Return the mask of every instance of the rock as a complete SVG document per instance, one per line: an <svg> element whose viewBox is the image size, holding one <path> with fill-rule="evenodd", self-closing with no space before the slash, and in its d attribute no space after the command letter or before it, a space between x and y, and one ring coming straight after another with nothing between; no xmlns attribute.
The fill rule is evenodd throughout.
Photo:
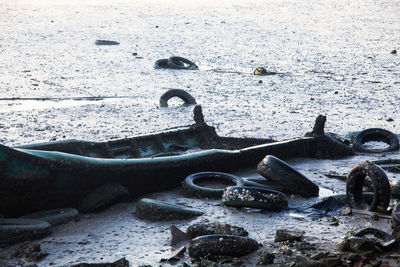
<svg viewBox="0 0 400 267"><path fill-rule="evenodd" d="M274 242L282 242L287 241L289 242L300 241L304 234L304 231L293 231L281 229L278 229L275 236Z"/></svg>
<svg viewBox="0 0 400 267"><path fill-rule="evenodd" d="M129 261L124 258L123 258L111 263L81 263L72 265L69 267L86 267L90 266L97 267L128 267L130 266Z"/></svg>
<svg viewBox="0 0 400 267"><path fill-rule="evenodd" d="M352 214L352 209L349 207L344 208L342 211L341 209L340 215L343 216L347 216Z"/></svg>
<svg viewBox="0 0 400 267"><path fill-rule="evenodd" d="M189 235L185 233L179 229L174 225L172 225L170 226L171 236L171 246L173 246L180 243L184 241L190 240L191 239L190 235Z"/></svg>
<svg viewBox="0 0 400 267"><path fill-rule="evenodd" d="M136 216L141 219L145 220L154 221L162 221L175 220L188 219L193 217L202 215L203 213L200 211L183 207L178 205L175 205L156 200L146 198L142 198L137 202L136 207Z"/></svg>
<svg viewBox="0 0 400 267"><path fill-rule="evenodd" d="M377 242L372 239L368 238L357 237L353 237L346 239L341 243L340 242L339 247L338 247L340 251L351 252L365 253L366 252L380 253L383 251L377 246Z"/></svg>
<svg viewBox="0 0 400 267"><path fill-rule="evenodd" d="M274 262L275 256L273 253L266 252L262 254L261 255L259 261L258 260L257 265L263 265L272 264Z"/></svg>
<svg viewBox="0 0 400 267"><path fill-rule="evenodd" d="M43 252L41 250L40 244L33 244L29 242L25 242L21 244L20 244L16 250L11 256L11 258L19 259L21 258L26 260L27 261L31 261L35 262L40 261L48 255L49 255L49 253Z"/></svg>
<svg viewBox="0 0 400 267"><path fill-rule="evenodd" d="M244 228L223 223L215 222L201 222L192 225L188 227L187 231L187 235L189 235L191 239L199 236L208 235L222 234L229 235L248 236L248 233Z"/></svg>

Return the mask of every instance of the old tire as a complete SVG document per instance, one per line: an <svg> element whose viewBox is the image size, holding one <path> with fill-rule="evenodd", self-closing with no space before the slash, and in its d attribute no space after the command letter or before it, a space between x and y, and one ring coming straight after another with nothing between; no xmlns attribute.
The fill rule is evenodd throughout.
<svg viewBox="0 0 400 267"><path fill-rule="evenodd" d="M224 188L210 188L202 186L196 184L196 182L203 180L215 180L227 183L227 186L233 185L238 186L242 186L243 182L241 178L237 176L231 174L219 172L200 172L189 175L186 178L182 183L184 190L192 195L197 197L210 198L221 198L224 191L226 187Z"/></svg>
<svg viewBox="0 0 400 267"><path fill-rule="evenodd" d="M66 223L70 221L75 220L79 217L79 213L76 209L70 208L60 208L62 209L57 209L42 211L25 215L19 218L31 219L35 219L44 221L48 222L51 226L54 226Z"/></svg>
<svg viewBox="0 0 400 267"><path fill-rule="evenodd" d="M14 218L6 218L4 219L0 219L0 244L10 244L20 242L37 238L44 236L50 232L50 224L44 221L32 219Z"/></svg>
<svg viewBox="0 0 400 267"><path fill-rule="evenodd" d="M400 240L400 203L398 203L393 210L391 220L392 234L396 239Z"/></svg>
<svg viewBox="0 0 400 267"><path fill-rule="evenodd" d="M367 161L367 162L359 164L352 168L350 172L347 177L346 192L350 206L354 208L363 209L367 209L371 211L375 211L386 212L389 204L390 198L390 185L387 177L384 171L377 165L371 163ZM374 196L372 202L369 204L366 203L363 197L363 186L365 179L367 176L371 179L373 184L374 190L373 194Z"/></svg>
<svg viewBox="0 0 400 267"><path fill-rule="evenodd" d="M319 195L319 187L314 183L302 174L293 168L285 162L271 155L268 155L258 164L257 171L265 178L270 180L275 183L283 186L286 193L294 194L298 194L304 197L314 197Z"/></svg>
<svg viewBox="0 0 400 267"><path fill-rule="evenodd" d="M246 255L252 252L257 250L260 246L256 240L247 237L231 235L205 235L192 239L188 248L189 254L190 257L197 258L224 256L231 256L238 257Z"/></svg>
<svg viewBox="0 0 400 267"><path fill-rule="evenodd" d="M168 64L167 63L168 59L161 59L157 60L154 64L154 68L157 69L165 69L169 68Z"/></svg>
<svg viewBox="0 0 400 267"><path fill-rule="evenodd" d="M231 187L227 187L223 194L222 199L223 204L227 206L234 207L248 207L252 208L269 210L274 211L280 211L288 207L288 200L285 194L281 192L276 191L257 187L241 186L233 186Z"/></svg>
<svg viewBox="0 0 400 267"><path fill-rule="evenodd" d="M200 211L164 202L157 200L145 198L141 198L138 202L137 201L135 214L139 219L153 221L160 221L179 220L188 219L197 216L201 216L203 213Z"/></svg>
<svg viewBox="0 0 400 267"><path fill-rule="evenodd" d="M387 130L379 128L370 128L362 131L356 135L353 141L353 149L357 151L363 152L374 153L387 152L397 150L399 149L399 140L397 136L391 132ZM389 147L382 149L370 149L365 147L364 144L370 141L379 141L387 143Z"/></svg>
<svg viewBox="0 0 400 267"><path fill-rule="evenodd" d="M183 100L186 106L187 105L195 105L196 103L194 97L184 90L180 89L171 89L166 92L160 97L160 107L168 107L168 101L173 97L177 97Z"/></svg>
<svg viewBox="0 0 400 267"><path fill-rule="evenodd" d="M168 66L173 69L180 69L193 70L197 70L198 68L198 66L193 62L185 58L176 56L172 56L174 57L170 57L167 62Z"/></svg>
<svg viewBox="0 0 400 267"><path fill-rule="evenodd" d="M83 199L79 208L77 209L82 213L88 213L99 212L110 206L115 203L127 201L129 200L129 193L126 187L119 184L106 184L96 189L89 194Z"/></svg>

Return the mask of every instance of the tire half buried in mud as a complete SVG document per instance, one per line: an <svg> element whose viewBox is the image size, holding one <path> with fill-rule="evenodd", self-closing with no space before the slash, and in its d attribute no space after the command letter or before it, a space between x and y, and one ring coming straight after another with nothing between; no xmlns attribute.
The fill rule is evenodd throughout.
<svg viewBox="0 0 400 267"><path fill-rule="evenodd" d="M238 257L246 255L252 252L257 250L260 246L258 242L253 239L247 237L231 235L206 235L195 238L191 241L188 249L190 257L197 258L209 257L224 256L231 256Z"/></svg>
<svg viewBox="0 0 400 267"><path fill-rule="evenodd" d="M265 178L277 184L282 185L286 193L294 194L298 194L304 197L314 197L319 195L319 187L314 183L302 174L293 168L288 164L278 158L271 155L268 155L258 164L257 171Z"/></svg>
<svg viewBox="0 0 400 267"><path fill-rule="evenodd" d="M184 101L184 104L187 105L195 105L196 103L194 97L184 90L180 89L170 89L161 96L159 102L160 100L160 107L168 107L168 101L173 97L177 97Z"/></svg>
<svg viewBox="0 0 400 267"><path fill-rule="evenodd" d="M223 183L229 183L229 185L242 186L244 181L239 177L231 174L220 172L199 172L190 175L186 177L186 178L182 183L184 190L192 195L197 197L210 198L221 198L224 191L226 187L224 188L210 188L196 184L196 182L207 180L210 181L220 181Z"/></svg>
<svg viewBox="0 0 400 267"><path fill-rule="evenodd" d="M288 207L288 200L285 194L280 192L263 188L243 186L233 186L227 188L224 192L222 197L222 201L226 206L235 207L248 207L252 208L269 210L274 211L280 211Z"/></svg>
<svg viewBox="0 0 400 267"><path fill-rule="evenodd" d="M400 203L398 203L393 210L391 219L392 235L398 240L400 240Z"/></svg>
<svg viewBox="0 0 400 267"><path fill-rule="evenodd" d="M386 212L390 201L390 185L387 177L383 169L376 165L367 161L364 163L359 164L352 168L347 178L346 188L346 192L350 206L354 208L363 209L367 209L371 211L375 211ZM363 186L365 179L367 176L371 179L374 187L373 198L372 202L369 204L366 203L363 197Z"/></svg>
<svg viewBox="0 0 400 267"><path fill-rule="evenodd" d="M40 220L31 219L15 218L4 218L0 220L0 244L10 244L24 241L29 240L36 238L42 237L50 233L50 223Z"/></svg>
<svg viewBox="0 0 400 267"><path fill-rule="evenodd" d="M135 214L139 219L151 221L159 221L180 220L189 219L193 217L200 216L204 213L198 210L190 209L185 207L164 202L157 200L145 198L141 198L138 202L137 201Z"/></svg>
<svg viewBox="0 0 400 267"><path fill-rule="evenodd" d="M374 153L388 152L400 149L399 148L399 140L397 136L391 132L387 130L379 128L370 128L362 131L355 136L353 143L353 149L357 151L363 152ZM364 144L371 141L377 141L384 142L389 145L387 148L380 149L366 148Z"/></svg>
<svg viewBox="0 0 400 267"><path fill-rule="evenodd" d="M31 219L35 219L45 221L49 223L52 226L63 224L76 219L79 217L79 213L76 209L70 208L60 208L62 209L57 209L42 211L25 215L20 218Z"/></svg>

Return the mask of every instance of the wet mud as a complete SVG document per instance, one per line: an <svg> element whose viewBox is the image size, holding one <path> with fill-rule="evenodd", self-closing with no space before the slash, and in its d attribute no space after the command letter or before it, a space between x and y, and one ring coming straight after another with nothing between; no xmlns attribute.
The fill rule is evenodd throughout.
<svg viewBox="0 0 400 267"><path fill-rule="evenodd" d="M159 97L170 89L184 89L202 106L205 122L216 127L218 134L226 136L270 138L280 140L303 136L314 124L315 117L320 114L327 115L326 131L344 135L376 126L400 134L400 124L397 118L400 95L400 59L398 54L400 34L398 30L400 6L394 1L333 2L307 1L201 1L125 1L57 1L41 0L34 3L16 1L0 2L1 39L0 45L0 143L9 146L68 139L99 141L128 137L192 123L193 106L182 106L183 101L173 98L168 101L168 107L159 107ZM277 213L248 208L225 207L220 200L188 198L180 188L166 192L150 194L146 197L203 211L205 215L183 221L153 222L141 220L134 216L137 199L115 205L101 213L81 215L80 220L53 227L51 235L31 242L24 248L17 244L0 249L0 264L12 266L34 263L40 266L66 266L86 262L114 262L124 257L134 266L145 264L170 266L159 261L170 257L177 248L171 245L170 225L184 229L207 218L211 222L227 223L245 229L263 247L239 259L243 265L254 266L264 255L264 261L284 262L299 256L318 262L327 252L332 261L337 260L338 245L349 232L371 226L391 233L390 216L374 216L352 212L351 216L332 213L322 214L308 208L326 196L346 193L346 182L322 174L332 172L346 174L360 162L400 157L397 152L362 154L339 160L293 159L287 162L320 187L319 197L303 198L297 195L288 195L288 209ZM154 69L154 62L160 58L168 58L173 55L187 57L199 67L197 71L186 70ZM277 229L305 231L301 241L290 243L274 243ZM256 171L256 161L254 167L234 173L241 177L263 179ZM379 261L395 266L399 264L396 250ZM254 76L253 71L260 66L271 72L286 73L282 75ZM115 40L119 45L95 45L96 40ZM396 181L398 174L387 171L389 182ZM347 258L359 261L360 257L350 254ZM191 262L187 252L181 261ZM27 257L29 253L38 253L37 257Z"/></svg>

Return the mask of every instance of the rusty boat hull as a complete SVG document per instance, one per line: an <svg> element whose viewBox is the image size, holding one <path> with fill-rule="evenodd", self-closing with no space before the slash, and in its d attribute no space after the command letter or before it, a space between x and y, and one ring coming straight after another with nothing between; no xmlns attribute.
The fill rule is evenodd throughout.
<svg viewBox="0 0 400 267"><path fill-rule="evenodd" d="M216 171L231 172L242 168L255 167L268 154L284 159L295 157L336 158L348 156L354 154L350 148L331 136L323 134L317 136L305 137L278 142L268 139L222 137L218 136L214 128L204 123L196 124L153 134L103 142L92 142L72 140L14 147L0 146L0 214L6 217L14 217L41 210L65 207L78 207L83 198L98 187L110 183L117 183L126 187L132 199L147 193L167 190L178 186L189 174L202 171Z"/></svg>

